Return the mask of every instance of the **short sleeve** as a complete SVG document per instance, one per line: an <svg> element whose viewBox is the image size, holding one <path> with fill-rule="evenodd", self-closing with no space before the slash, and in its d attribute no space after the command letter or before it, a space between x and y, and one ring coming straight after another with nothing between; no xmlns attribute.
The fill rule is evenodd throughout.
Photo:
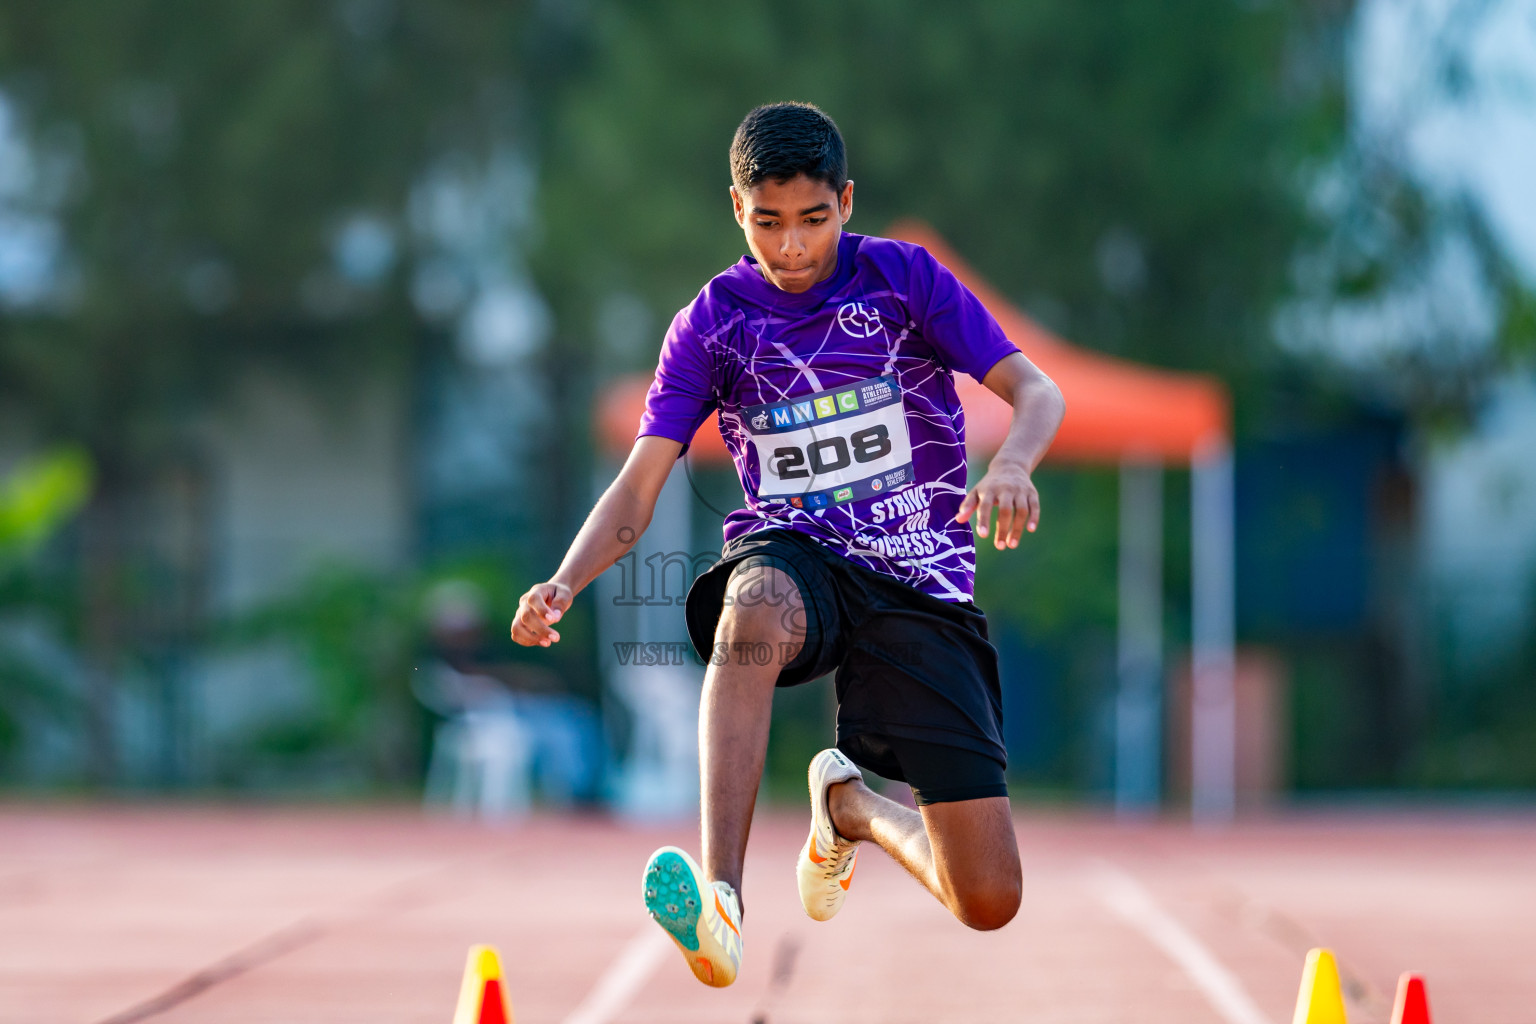
<svg viewBox="0 0 1536 1024"><path fill-rule="evenodd" d="M685 454L695 433L717 406L708 358L702 341L692 327L686 309L676 315L664 339L655 376L646 397L645 407L636 436L656 435L681 442Z"/></svg>
<svg viewBox="0 0 1536 1024"><path fill-rule="evenodd" d="M975 295L925 249L917 247L910 266L909 307L923 337L935 350L944 364L979 381L1002 359L1018 350L1005 334L996 320Z"/></svg>

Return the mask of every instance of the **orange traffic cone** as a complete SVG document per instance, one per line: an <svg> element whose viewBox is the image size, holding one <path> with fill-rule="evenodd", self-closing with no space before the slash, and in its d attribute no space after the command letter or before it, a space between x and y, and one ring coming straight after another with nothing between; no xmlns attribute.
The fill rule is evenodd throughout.
<svg viewBox="0 0 1536 1024"><path fill-rule="evenodd" d="M1431 1024L1424 981L1420 975L1413 973L1404 973L1399 980L1391 1024Z"/></svg>
<svg viewBox="0 0 1536 1024"><path fill-rule="evenodd" d="M470 948L453 1024L515 1024L512 1010L505 988L498 954L495 948L487 945L475 945Z"/></svg>
<svg viewBox="0 0 1536 1024"><path fill-rule="evenodd" d="M1334 955L1329 949L1317 948L1308 953L1292 1024L1347 1024L1340 980Z"/></svg>

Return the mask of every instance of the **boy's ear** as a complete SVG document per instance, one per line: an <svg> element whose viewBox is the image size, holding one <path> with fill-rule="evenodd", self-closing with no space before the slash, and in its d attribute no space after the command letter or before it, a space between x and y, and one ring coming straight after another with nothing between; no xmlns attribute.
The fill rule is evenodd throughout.
<svg viewBox="0 0 1536 1024"><path fill-rule="evenodd" d="M846 182L839 198L839 210L841 222L845 223L850 219L853 207L853 195L854 183L851 179Z"/></svg>
<svg viewBox="0 0 1536 1024"><path fill-rule="evenodd" d="M745 227L745 218L744 201L736 186L734 184L730 186L730 193L732 200L734 218L740 227Z"/></svg>

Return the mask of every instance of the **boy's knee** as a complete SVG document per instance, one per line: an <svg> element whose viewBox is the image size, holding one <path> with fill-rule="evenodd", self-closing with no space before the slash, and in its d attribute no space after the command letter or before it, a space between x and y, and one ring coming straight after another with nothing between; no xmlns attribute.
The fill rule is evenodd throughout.
<svg viewBox="0 0 1536 1024"><path fill-rule="evenodd" d="M768 566L756 565L732 573L718 630L727 639L738 641L763 641L774 643L795 639L793 625L795 614L801 608L801 597L792 579L779 569Z"/></svg>
<svg viewBox="0 0 1536 1024"><path fill-rule="evenodd" d="M964 884L955 886L951 903L954 914L964 925L979 931L995 930L1003 927L1013 920L1020 908L1022 899L1022 872L1017 860L1011 864L994 862L980 877L973 877Z"/></svg>
<svg viewBox="0 0 1536 1024"><path fill-rule="evenodd" d="M956 916L966 926L979 931L996 930L1008 924L1016 915L1021 905L1022 896L1021 885L1017 883L998 882L968 889L957 893L953 908Z"/></svg>

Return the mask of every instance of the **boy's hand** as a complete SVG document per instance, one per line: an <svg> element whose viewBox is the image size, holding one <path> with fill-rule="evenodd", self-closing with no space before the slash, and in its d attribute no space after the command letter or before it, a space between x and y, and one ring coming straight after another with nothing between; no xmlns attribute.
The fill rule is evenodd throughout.
<svg viewBox="0 0 1536 1024"><path fill-rule="evenodd" d="M998 509L997 528L994 543L998 550L1017 547L1023 530L1034 532L1038 525L1040 510L1039 496L1028 469L1023 464L994 461L985 475L966 496L956 516L956 522L965 523L973 512L977 513L976 530L979 537L987 537L990 529L993 507Z"/></svg>
<svg viewBox="0 0 1536 1024"><path fill-rule="evenodd" d="M547 647L561 639L558 632L551 628L571 606L573 595L571 588L562 583L547 582L534 585L520 598L517 612L511 625L511 638L520 645Z"/></svg>

